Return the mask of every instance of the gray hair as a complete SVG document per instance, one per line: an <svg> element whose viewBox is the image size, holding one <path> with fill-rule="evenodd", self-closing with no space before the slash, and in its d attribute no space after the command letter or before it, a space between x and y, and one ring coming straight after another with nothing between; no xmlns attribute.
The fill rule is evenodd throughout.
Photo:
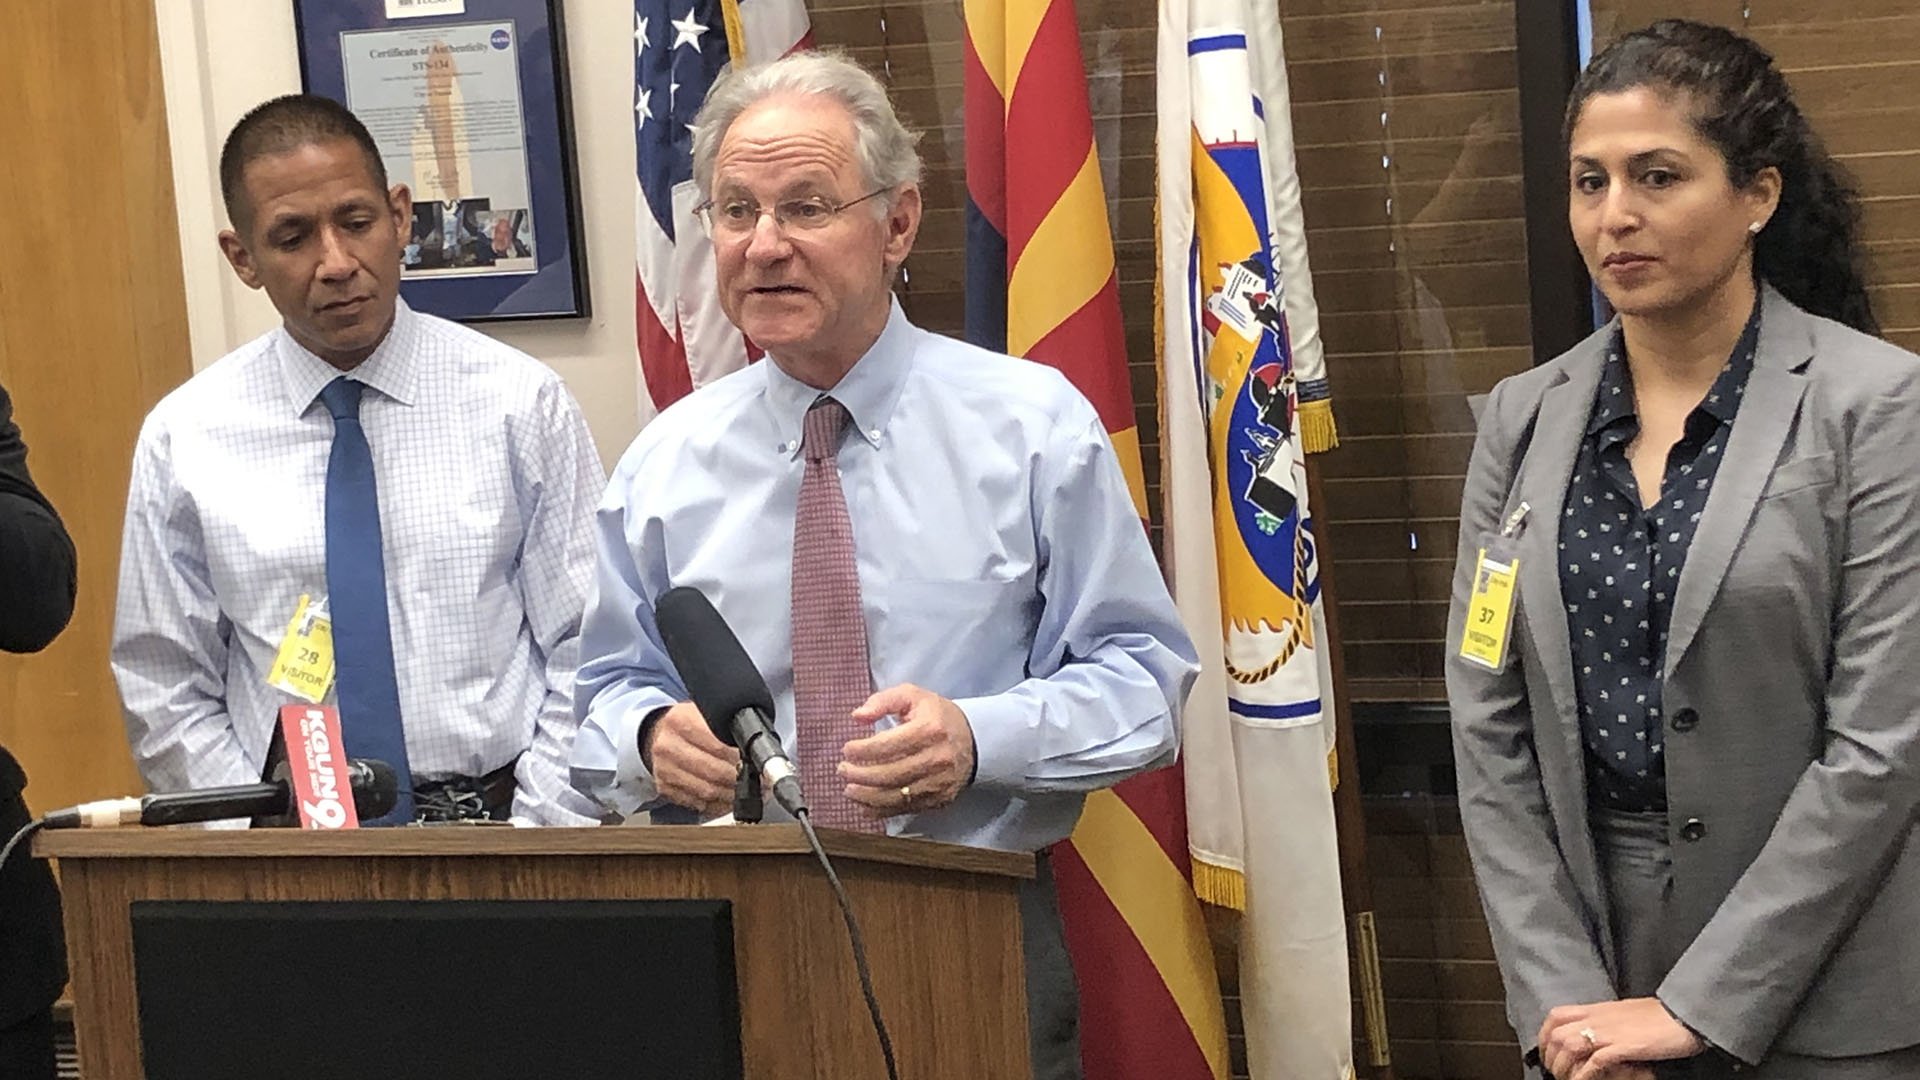
<svg viewBox="0 0 1920 1080"><path fill-rule="evenodd" d="M713 85L694 121L692 156L694 179L701 194L710 196L718 148L731 124L750 107L768 99L785 96L824 95L843 105L852 117L856 158L868 189L894 190L921 179L922 164L916 148L921 134L907 128L898 117L884 87L874 75L844 55L834 51L809 51L792 54L769 63L726 70ZM891 197L875 204L891 204Z"/></svg>

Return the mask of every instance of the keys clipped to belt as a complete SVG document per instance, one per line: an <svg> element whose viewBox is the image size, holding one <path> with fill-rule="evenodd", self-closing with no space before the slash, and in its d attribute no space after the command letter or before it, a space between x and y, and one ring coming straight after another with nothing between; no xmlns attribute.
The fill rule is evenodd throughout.
<svg viewBox="0 0 1920 1080"><path fill-rule="evenodd" d="M428 782L415 786L416 819L425 823L435 823L496 820L479 791L455 785Z"/></svg>
<svg viewBox="0 0 1920 1080"><path fill-rule="evenodd" d="M458 776L442 780L421 781L414 786L417 821L428 824L465 823L471 824L508 823L516 789L515 774L518 757L482 777Z"/></svg>

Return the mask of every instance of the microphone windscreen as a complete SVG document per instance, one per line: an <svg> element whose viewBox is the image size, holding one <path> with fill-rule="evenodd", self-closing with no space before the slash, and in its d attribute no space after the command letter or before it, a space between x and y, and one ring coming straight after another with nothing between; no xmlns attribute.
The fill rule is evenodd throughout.
<svg viewBox="0 0 1920 1080"><path fill-rule="evenodd" d="M396 773L388 763L377 759L357 759L352 763L357 767L352 773L350 782L354 798L356 814L363 821L383 817L392 811L397 802L398 782ZM358 768L364 768L368 775L363 779L359 774Z"/></svg>
<svg viewBox="0 0 1920 1080"><path fill-rule="evenodd" d="M655 605L655 617L665 648L690 696L707 721L711 730L725 745L735 745L731 719L742 710L756 709L771 716L774 710L770 690L733 631L701 591L688 587L676 587L663 594Z"/></svg>

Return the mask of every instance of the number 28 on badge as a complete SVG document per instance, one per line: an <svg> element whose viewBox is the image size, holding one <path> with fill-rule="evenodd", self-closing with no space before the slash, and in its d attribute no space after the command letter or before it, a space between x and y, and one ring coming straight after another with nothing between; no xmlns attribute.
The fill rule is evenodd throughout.
<svg viewBox="0 0 1920 1080"><path fill-rule="evenodd" d="M325 598L310 604L309 596L302 594L267 679L269 685L310 703L320 703L327 695L334 677L334 657L328 606Z"/></svg>

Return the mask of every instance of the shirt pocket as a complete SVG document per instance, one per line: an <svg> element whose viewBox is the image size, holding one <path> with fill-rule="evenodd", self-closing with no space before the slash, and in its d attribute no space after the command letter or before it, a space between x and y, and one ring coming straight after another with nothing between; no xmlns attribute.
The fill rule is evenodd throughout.
<svg viewBox="0 0 1920 1080"><path fill-rule="evenodd" d="M877 688L908 681L950 698L1000 693L1025 678L1025 662L1031 648L1038 596L1029 580L963 579L895 579L885 585L886 609L880 632L871 643Z"/></svg>
<svg viewBox="0 0 1920 1080"><path fill-rule="evenodd" d="M1761 497L1764 501L1807 489L1830 486L1836 478L1834 454L1823 453L1793 459L1774 468Z"/></svg>

